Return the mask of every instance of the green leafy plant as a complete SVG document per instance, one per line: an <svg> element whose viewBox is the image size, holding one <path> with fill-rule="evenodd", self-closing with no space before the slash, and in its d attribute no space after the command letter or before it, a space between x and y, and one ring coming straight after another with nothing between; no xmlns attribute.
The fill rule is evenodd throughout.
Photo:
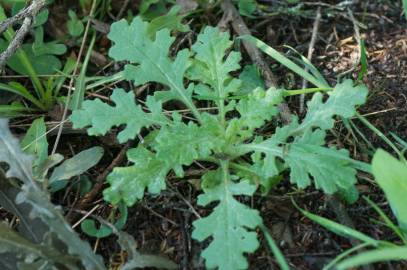
<svg viewBox="0 0 407 270"><path fill-rule="evenodd" d="M73 37L79 37L83 33L85 28L83 23L80 19L79 21L78 17L74 10L69 10L68 13L70 19L69 19L67 23L67 27L69 34Z"/></svg>
<svg viewBox="0 0 407 270"><path fill-rule="evenodd" d="M25 43L18 51L15 55L8 60L7 65L16 72L22 75L26 75L31 76L34 71L36 75L46 75L55 73L58 70L62 68L61 61L56 56L65 53L67 49L65 45L58 43L58 41L44 42L44 30L42 26L48 19L49 10L45 9L36 16L34 27L34 41L31 43ZM14 31L10 28L4 35L5 39L0 39L0 50L3 51L8 45L8 43L14 35ZM12 8L14 15L25 6L20 3L15 3ZM4 9L0 5L0 21L6 20L6 15ZM23 58L26 58L23 62Z"/></svg>
<svg viewBox="0 0 407 270"><path fill-rule="evenodd" d="M46 157L44 141L39 142L37 135L42 134L44 129L41 123L43 119L37 119L24 139L21 143L11 134L8 125L8 120L0 119L0 206L18 219L13 225L0 222L0 267L5 270L24 269L89 269L102 270L107 269L101 257L95 254L88 243L80 239L65 220L61 208L54 205L50 202L50 195L47 189L40 185L33 172L33 165L37 163L38 155L34 156L24 153L20 147L33 137L37 138L36 145L30 144L26 151L27 152L37 149L36 153L42 153L42 157ZM122 216L114 226L101 219L102 226L99 230L95 229L94 222L88 220L86 225L89 231L95 230L96 236L101 237L113 232L119 236L119 243L123 250L127 251L128 257L121 269L130 269L146 267L157 267L161 269L176 269L174 263L161 256L140 254L136 249L137 244L132 236L118 230L123 227L127 214L127 208L121 204L120 209ZM68 172L66 167L65 174L74 174ZM72 171L77 170L74 165Z"/></svg>
<svg viewBox="0 0 407 270"><path fill-rule="evenodd" d="M78 176L84 173L99 162L104 152L102 147L94 147L84 150L70 158L64 161L64 157L57 153L48 156L48 143L46 135L46 126L43 118L38 119L34 120L21 142L21 146L24 152L35 157L33 164L33 175L36 181L43 184L43 187L49 188L51 192L55 192L64 188L73 177Z"/></svg>
<svg viewBox="0 0 407 270"><path fill-rule="evenodd" d="M251 17L253 17L252 13L253 14L257 8L257 4L255 0L235 0L235 2L237 2L238 9L240 14L244 16Z"/></svg>
<svg viewBox="0 0 407 270"><path fill-rule="evenodd" d="M64 219L59 209L51 203L47 192L40 188L32 173L32 157L25 154L21 151L19 141L12 136L8 128L8 121L0 118L0 162L8 164L8 170L0 169L0 205L19 218L18 233L5 224L0 225L1 234L0 263L2 269L51 268L58 268L62 265L71 269L106 269L101 258L94 254L88 243L81 240ZM17 178L22 184L16 182Z"/></svg>
<svg viewBox="0 0 407 270"><path fill-rule="evenodd" d="M334 87L299 90L270 89L266 90L259 87L241 96L243 81L233 76L240 68L240 52L230 51L232 44L229 35L211 27L206 27L198 37L191 49L183 49L173 58L169 56L170 47L174 41L168 29L159 30L153 38L149 35L149 24L136 17L131 24L123 20L113 24L108 37L114 44L109 53L114 60L130 62L124 68L124 77L138 85L156 83L157 90L146 98L145 107L136 103L134 93L116 88L111 96L112 105L98 99L84 101L82 109L74 111L70 118L75 128L87 128L88 135L103 135L115 127L124 127L116 136L121 144L136 137L142 129L152 130L147 138L135 148L128 151L127 156L132 165L127 167L116 167L107 179L110 185L103 193L106 201L116 204L123 202L130 207L142 198L147 190L150 194L159 194L166 186L166 176L171 170L179 177L184 177L184 169L197 161L213 164L215 168L204 173L201 182L203 194L198 197L198 205L205 207L215 206L211 214L194 222L193 238L199 241L212 240L202 254L208 268L231 269L241 269L249 267L244 254L254 252L259 244L255 230L263 222L257 210L250 208L238 200L236 196L251 196L259 187L265 194L282 179L281 173L290 170L290 181L300 188L306 188L313 182L315 187L329 194L354 187L357 168L368 170L365 165L350 158L347 151L325 146L326 131L334 126L334 116L351 117L355 114L355 107L364 103L368 89L349 80L339 83ZM316 93L308 103L308 113L302 121L293 115L290 123L284 126L277 126L278 105L282 103L285 96L316 91L330 90L326 100L321 93ZM168 113L162 108L174 100L183 103L190 113L190 117L186 117L175 111ZM269 122L274 123L273 135L266 137L256 136L256 130ZM218 108L216 113L201 112L196 105L203 101L212 103ZM307 73L312 83L319 87L322 83L312 75ZM303 70L292 62L292 67ZM281 56L284 61L291 61Z"/></svg>
<svg viewBox="0 0 407 270"><path fill-rule="evenodd" d="M104 150L100 147L93 147L82 151L70 158L64 161L63 156L57 153L52 155L48 155L48 143L46 135L46 126L43 118L39 118L34 121L21 142L21 147L25 153L33 155L35 158L33 162L33 177L38 183L42 183L43 188L47 188L52 193L64 189L72 178L76 176L80 176L92 167L97 164L102 157ZM97 228L94 219L85 219L81 224L81 228L87 235L100 238L106 237L112 234L112 229L104 224ZM124 226L127 220L127 207L122 203L118 208L121 217L116 221L114 225L117 230L121 230ZM80 191L80 195L85 187L91 185L90 181L83 177L77 177L80 179L72 186ZM108 221L112 223L115 217L116 209L109 215Z"/></svg>
<svg viewBox="0 0 407 270"><path fill-rule="evenodd" d="M44 42L44 31L42 25L48 20L48 10L44 10L37 15L34 26L34 42L23 44L7 62L7 66L18 74L30 76L35 95L25 86L17 82L0 83L0 91L6 91L20 96L33 105L32 107L23 105L21 102L13 102L12 104L0 105L0 116L16 116L24 113L38 110L45 111L51 109L59 97L59 92L67 76L73 71L75 62L71 59L68 59L63 67L57 56L65 53L67 49L65 45L58 42L59 41ZM4 34L5 39L0 38L0 51L6 49L10 41L14 37L15 33L13 29L9 28ZM56 78L52 76L46 80L41 80L39 75L51 75L62 69L63 75ZM5 11L0 4L0 21L7 19ZM23 8L22 3L15 3L13 7L14 13Z"/></svg>

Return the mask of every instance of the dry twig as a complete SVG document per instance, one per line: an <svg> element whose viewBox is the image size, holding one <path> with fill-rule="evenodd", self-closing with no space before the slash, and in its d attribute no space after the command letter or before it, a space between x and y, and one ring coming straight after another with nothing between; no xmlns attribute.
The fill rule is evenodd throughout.
<svg viewBox="0 0 407 270"><path fill-rule="evenodd" d="M222 19L219 24L220 27L223 28L230 22L235 32L240 36L245 35L251 35L251 33L238 11L235 7L230 0L224 0L222 3L222 10L224 11L224 15ZM277 79L262 56L261 52L256 47L251 44L247 42L243 41L243 45L252 61L259 67L265 80L266 87L273 87L278 88L278 84ZM282 120L287 123L290 122L291 117L291 113L286 103L282 103L279 107Z"/></svg>
<svg viewBox="0 0 407 270"><path fill-rule="evenodd" d="M320 22L321 18L321 9L322 8L318 7L316 17L313 25L313 29L311 39L308 50L307 59L311 62L317 37ZM304 108L305 94L301 94L300 99L300 108L299 110L301 114L304 112ZM308 82L307 80L303 79L302 86L303 89L307 88ZM308 68L304 69L308 72Z"/></svg>
<svg viewBox="0 0 407 270"><path fill-rule="evenodd" d="M0 54L0 73L3 69L7 61L20 47L25 37L31 28L34 22L36 16L45 5L45 0L32 0L31 4L18 13L14 16L5 20L0 23L0 35L4 32L10 27L23 19L22 25L16 33L14 37L10 42L8 46L5 51Z"/></svg>
<svg viewBox="0 0 407 270"><path fill-rule="evenodd" d="M52 151L52 155L56 153L57 147L61 137L65 121L67 117L68 111L68 106L70 101L76 74L77 74L79 67L80 61L84 51L87 38L90 27L90 24L91 20L89 19L86 25L84 35L78 55L72 76L69 83L67 96L66 97L66 105L64 108L63 115L61 120L61 124L58 129L58 130ZM93 0L92 6L91 10L88 17L92 18L96 7L96 0Z"/></svg>

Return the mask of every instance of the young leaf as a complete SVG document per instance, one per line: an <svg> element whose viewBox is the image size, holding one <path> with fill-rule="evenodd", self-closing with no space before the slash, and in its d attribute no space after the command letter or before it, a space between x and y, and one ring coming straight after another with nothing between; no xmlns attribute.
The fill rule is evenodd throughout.
<svg viewBox="0 0 407 270"><path fill-rule="evenodd" d="M162 29L176 30L180 32L186 32L190 30L189 26L187 25L182 24L183 15L178 15L179 11L180 13L181 7L177 5L175 5L170 9L168 13L162 16L160 16L154 19L149 23L148 27L148 31L150 38L154 38L156 32Z"/></svg>
<svg viewBox="0 0 407 270"><path fill-rule="evenodd" d="M69 19L67 23L67 27L68 31L71 36L76 37L80 36L83 32L85 27L82 21L78 19L77 15L74 10L69 9L68 12Z"/></svg>
<svg viewBox="0 0 407 270"><path fill-rule="evenodd" d="M117 61L129 61L131 64L125 66L125 77L129 80L134 80L137 85L143 84L149 82L156 82L168 86L170 90L159 94L159 98L165 101L172 99L176 99L182 101L188 108L192 110L195 116L199 119L199 113L192 101L192 86L185 89L183 81L185 72L191 64L189 58L190 54L188 50L183 50L178 53L174 61L168 57L170 47L175 37L171 37L168 29L164 29L157 32L153 41L149 36L148 29L148 23L142 21L140 17L136 17L130 25L124 20L112 24L108 37L114 44L109 51L109 55ZM138 66L133 65L138 63Z"/></svg>
<svg viewBox="0 0 407 270"><path fill-rule="evenodd" d="M356 170L351 165L349 161L349 153L346 149L339 150L332 148L328 148L304 142L296 142L291 145L285 159L291 170L290 175L290 181L297 184L301 188L305 188L311 184L310 174L313 178L314 182L316 188L322 189L325 193L332 194L340 189L347 189L356 183Z"/></svg>
<svg viewBox="0 0 407 270"><path fill-rule="evenodd" d="M64 44L60 44L56 43L59 41L47 42L49 43L44 43L44 31L43 27L39 27L35 29L35 40L33 44L32 45L32 49L35 55L35 56L48 55L61 55L67 52L67 48Z"/></svg>
<svg viewBox="0 0 407 270"><path fill-rule="evenodd" d="M212 88L206 93L204 92L198 93L207 99L211 97L217 102L221 102L218 100L223 100L231 93L237 91L240 86L240 81L231 77L229 73L239 69L240 68L239 61L242 59L240 53L232 51L225 59L226 51L231 47L233 43L229 38L229 34L226 32L220 32L219 29L212 27L206 27L202 33L198 35L196 43L192 46L192 50L196 53L194 63L189 71L189 75L191 79L200 81L210 86Z"/></svg>
<svg viewBox="0 0 407 270"><path fill-rule="evenodd" d="M270 89L266 91L260 88L256 88L253 92L250 93L246 99L240 100L236 106L236 110L240 113L240 117L238 120L239 126L242 128L247 128L249 129L251 136L254 129L258 128L264 125L266 121L271 120L273 116L278 115L278 110L277 105L283 101L283 94L282 90Z"/></svg>
<svg viewBox="0 0 407 270"><path fill-rule="evenodd" d="M209 186L205 188L205 193L198 197L198 204L204 206L216 201L219 202L211 214L207 217L198 220L193 223L195 228L192 235L193 238L199 241L203 241L212 235L213 240L201 255L206 259L206 267L210 269L218 267L219 270L234 269L244 269L249 266L243 254L247 252L254 252L259 246L256 233L248 229L254 229L262 223L262 221L257 210L253 210L236 200L233 196L242 195L252 195L257 188L246 181L235 183L231 180L228 170L223 167L223 170L211 171L204 176L204 182L209 182Z"/></svg>
<svg viewBox="0 0 407 270"><path fill-rule="evenodd" d="M239 80L243 81L242 82L241 88L237 93L238 95L242 95L247 94L251 92L255 89L259 87L264 89L265 88L265 84L262 78L258 68L256 65L245 65L243 69L239 76Z"/></svg>
<svg viewBox="0 0 407 270"><path fill-rule="evenodd" d="M163 160L156 157L155 154L141 146L137 148L132 149L127 152L128 159L135 164L128 167L117 167L109 175L106 180L112 185L103 192L105 200L115 204L123 201L126 205L131 206L139 199L143 198L146 187L150 193L157 194L165 188L165 178L170 169Z"/></svg>
<svg viewBox="0 0 407 270"><path fill-rule="evenodd" d="M253 14L257 7L257 4L255 0L238 0L238 4L239 12L242 16L244 16L253 18L252 14Z"/></svg>
<svg viewBox="0 0 407 270"><path fill-rule="evenodd" d="M122 143L130 139L134 139L142 127L148 127L155 124L158 125L166 125L168 122L167 118L161 113L161 103L156 101L151 96L147 101L147 106L151 112L146 114L139 105L136 105L135 100L134 93L130 92L126 93L123 89L116 89L111 96L112 101L115 103L115 106L111 106L98 99L90 101L84 101L83 106L81 110L74 111L70 118L73 124L74 128L80 128L89 127L87 131L89 135L103 135L114 126L127 125L118 135L118 140Z"/></svg>
<svg viewBox="0 0 407 270"><path fill-rule="evenodd" d="M202 125L199 126L191 121L187 124L181 122L181 119L175 119L175 123L161 128L155 140L154 147L158 159L164 160L167 166L175 171L176 174L181 177L183 176L183 170L182 165L191 165L194 160L208 158L211 154L213 149L220 149L222 146L222 139L220 135L222 132L222 128L218 123L214 117L208 114L204 114L202 117Z"/></svg>
<svg viewBox="0 0 407 270"><path fill-rule="evenodd" d="M91 219L85 219L81 224L81 228L83 232L90 236L99 238L103 238L108 236L112 234L113 233L113 229L107 225L102 223L99 228L96 227L96 223L95 220ZM124 204L120 204L118 207L119 213L120 211L120 216L113 226L118 230L122 230L127 220L128 214L127 208Z"/></svg>
<svg viewBox="0 0 407 270"><path fill-rule="evenodd" d="M62 69L62 65L59 59L55 56L51 54L44 54L36 55L32 48L33 44L22 44L21 48L27 56L37 75L45 75L54 74L58 70ZM29 72L25 66L21 62L16 54L12 55L7 62L7 64L10 68L16 72L21 75L25 75L29 76ZM7 48L7 42L0 38L0 52Z"/></svg>
<svg viewBox="0 0 407 270"><path fill-rule="evenodd" d="M341 116L345 118L349 118L355 115L356 113L355 107L364 103L368 93L368 89L363 85L354 86L353 80L345 80L345 81L336 85L333 91L329 92L329 99L325 102L322 101L322 94L318 92L314 94L312 98L307 104L308 109L306 115L299 128L303 130L312 127L318 127L322 129L329 129L333 127L334 123L333 115Z"/></svg>

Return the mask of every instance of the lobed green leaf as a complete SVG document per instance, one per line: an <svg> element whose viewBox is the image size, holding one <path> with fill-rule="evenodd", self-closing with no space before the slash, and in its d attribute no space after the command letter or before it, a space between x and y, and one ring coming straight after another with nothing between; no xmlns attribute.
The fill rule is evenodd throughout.
<svg viewBox="0 0 407 270"><path fill-rule="evenodd" d="M202 257L206 258L206 266L210 269L217 267L221 270L232 269L246 269L248 265L247 261L243 254L247 252L254 252L259 246L256 233L249 229L254 229L262 223L262 221L257 210L251 209L234 198L237 195L252 195L257 188L246 181L235 183L231 181L228 172L218 170L209 172L204 177L204 182L216 182L211 184L206 183L205 193L198 197L198 204L204 206L216 201L220 201L209 216L198 220L193 223L195 228L192 235L193 238L199 241L203 241L211 236L213 239L207 248L202 252Z"/></svg>
<svg viewBox="0 0 407 270"><path fill-rule="evenodd" d="M127 167L117 167L108 175L107 180L111 186L103 191L104 199L114 204L116 204L122 201L128 206L132 206L137 201L143 198L146 189L153 194L159 194L165 187L165 178L170 169L168 165L166 165L164 160L158 158L155 154L140 145L138 148L131 149L127 153L128 160L134 163L134 165Z"/></svg>
<svg viewBox="0 0 407 270"><path fill-rule="evenodd" d="M141 106L136 104L134 94L132 91L127 93L122 89L116 89L111 96L112 101L115 103L115 106L111 106L103 102L99 99L84 101L82 109L73 112L70 118L74 128L81 128L88 127L87 131L89 135L104 135L113 127L123 125L127 125L118 135L118 140L122 143L135 138L142 128L154 125L164 125L168 124L168 119L161 113L161 103L155 100L151 96L147 101L147 106L150 110L150 113L147 113L142 110Z"/></svg>

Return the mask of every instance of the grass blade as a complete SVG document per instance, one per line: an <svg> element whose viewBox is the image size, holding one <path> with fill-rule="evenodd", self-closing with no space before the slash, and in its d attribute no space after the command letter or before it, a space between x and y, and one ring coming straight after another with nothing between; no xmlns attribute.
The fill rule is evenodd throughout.
<svg viewBox="0 0 407 270"><path fill-rule="evenodd" d="M324 227L329 230L337 234L342 236L354 238L359 240L365 243L369 244L373 246L377 246L382 242L377 240L376 240L360 232L338 223L323 217L313 214L302 209L293 201L294 206L304 215L313 221Z"/></svg>
<svg viewBox="0 0 407 270"><path fill-rule="evenodd" d="M285 260L284 256L272 237L271 236L267 228L263 225L260 226L260 227L264 234L268 244L278 263L281 270L289 270L290 268L288 265L287 261Z"/></svg>
<svg viewBox="0 0 407 270"><path fill-rule="evenodd" d="M315 77L311 74L283 55L262 41L252 36L248 35L240 36L240 39L251 42L251 43L255 44L258 48L278 62L286 67L300 76L313 84L319 88L325 88L329 87Z"/></svg>
<svg viewBox="0 0 407 270"><path fill-rule="evenodd" d="M407 247L390 247L386 248L383 248L376 250L366 252L352 257L343 261L337 265L337 270L344 270L359 266L377 262L395 260L407 260Z"/></svg>

